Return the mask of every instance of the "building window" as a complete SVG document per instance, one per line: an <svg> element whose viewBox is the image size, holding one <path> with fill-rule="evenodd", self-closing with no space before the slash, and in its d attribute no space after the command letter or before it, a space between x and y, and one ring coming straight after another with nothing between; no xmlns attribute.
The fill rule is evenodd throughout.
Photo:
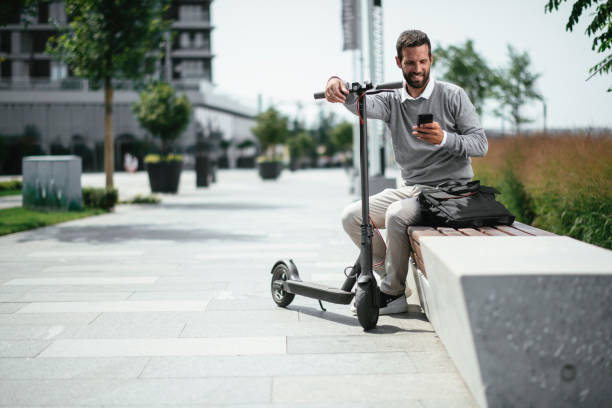
<svg viewBox="0 0 612 408"><path fill-rule="evenodd" d="M5 79L13 77L12 76L12 62L9 60L5 60L0 63L0 77Z"/></svg>
<svg viewBox="0 0 612 408"><path fill-rule="evenodd" d="M44 53L46 48L47 40L55 33L51 31L34 31L33 34L33 47L34 47L33 51L36 53Z"/></svg>
<svg viewBox="0 0 612 408"><path fill-rule="evenodd" d="M38 23L43 24L47 24L49 19L49 4L47 3L39 3L38 8Z"/></svg>
<svg viewBox="0 0 612 408"><path fill-rule="evenodd" d="M189 33L185 32L182 32L180 36L180 48L187 49L187 48L191 48L191 44L190 37Z"/></svg>
<svg viewBox="0 0 612 408"><path fill-rule="evenodd" d="M202 21L203 17L203 12L201 5L181 5L179 8L179 21L190 22Z"/></svg>
<svg viewBox="0 0 612 408"><path fill-rule="evenodd" d="M11 53L11 32L9 31L4 31L0 32L0 52L6 53L9 54Z"/></svg>
<svg viewBox="0 0 612 408"><path fill-rule="evenodd" d="M49 78L50 74L50 60L36 60L30 63L30 76L34 78Z"/></svg>

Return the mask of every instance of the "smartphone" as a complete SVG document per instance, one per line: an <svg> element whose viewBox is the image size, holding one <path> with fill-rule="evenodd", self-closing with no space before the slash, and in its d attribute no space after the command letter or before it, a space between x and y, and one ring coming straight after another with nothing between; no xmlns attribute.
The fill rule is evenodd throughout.
<svg viewBox="0 0 612 408"><path fill-rule="evenodd" d="M433 121L433 114L429 113L425 113L427 114L419 114L418 117L417 122L417 126L420 126L427 123L432 123Z"/></svg>

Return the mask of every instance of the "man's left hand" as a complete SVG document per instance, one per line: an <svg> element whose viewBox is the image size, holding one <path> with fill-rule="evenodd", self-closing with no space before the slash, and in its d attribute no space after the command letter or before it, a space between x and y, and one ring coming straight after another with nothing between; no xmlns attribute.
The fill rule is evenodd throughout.
<svg viewBox="0 0 612 408"><path fill-rule="evenodd" d="M417 138L426 142L434 145L438 145L443 141L444 133L438 122L433 122L424 124L420 126L413 126L413 130L412 134L416 136Z"/></svg>

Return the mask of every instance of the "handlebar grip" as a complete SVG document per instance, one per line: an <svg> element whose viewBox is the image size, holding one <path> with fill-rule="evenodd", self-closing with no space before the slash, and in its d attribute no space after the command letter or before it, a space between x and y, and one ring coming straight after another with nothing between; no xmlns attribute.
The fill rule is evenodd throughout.
<svg viewBox="0 0 612 408"><path fill-rule="evenodd" d="M314 94L314 99L325 99L325 92L318 92Z"/></svg>
<svg viewBox="0 0 612 408"><path fill-rule="evenodd" d="M403 84L403 82L391 82L387 83L384 83L376 86L375 89L379 90L382 89L397 89L402 88Z"/></svg>

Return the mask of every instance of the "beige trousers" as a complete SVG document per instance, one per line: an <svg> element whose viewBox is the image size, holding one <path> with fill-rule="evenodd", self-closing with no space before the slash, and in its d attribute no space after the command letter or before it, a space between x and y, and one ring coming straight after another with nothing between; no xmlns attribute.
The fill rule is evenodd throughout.
<svg viewBox="0 0 612 408"><path fill-rule="evenodd" d="M369 198L370 217L377 228L387 230L386 254L385 245L380 235L374 230L372 244L374 269L381 277L381 290L390 295L399 295L405 291L405 284L408 271L408 265L411 249L407 233L407 226L416 225L420 222L420 207L417 200L418 195L424 186L418 185L404 186L397 189L387 189ZM361 244L361 227L362 218L361 200L348 205L342 212L342 222L345 230L353 242L360 248Z"/></svg>

